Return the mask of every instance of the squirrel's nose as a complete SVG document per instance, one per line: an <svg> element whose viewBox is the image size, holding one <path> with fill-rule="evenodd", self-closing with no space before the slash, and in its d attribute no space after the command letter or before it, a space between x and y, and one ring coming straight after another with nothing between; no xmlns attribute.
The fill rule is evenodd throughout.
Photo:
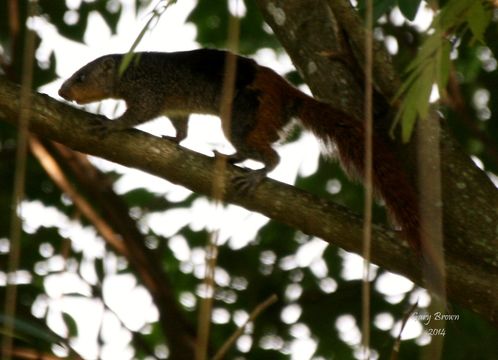
<svg viewBox="0 0 498 360"><path fill-rule="evenodd" d="M68 100L69 96L69 87L65 81L61 87L58 92L59 96L60 96L65 99Z"/></svg>

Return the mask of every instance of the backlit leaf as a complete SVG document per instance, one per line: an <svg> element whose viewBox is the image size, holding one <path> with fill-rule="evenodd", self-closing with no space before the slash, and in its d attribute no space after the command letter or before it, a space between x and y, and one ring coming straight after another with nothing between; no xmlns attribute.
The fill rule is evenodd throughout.
<svg viewBox="0 0 498 360"><path fill-rule="evenodd" d="M406 18L412 21L415 17L416 15L421 2L421 0L398 0L398 5L401 12Z"/></svg>

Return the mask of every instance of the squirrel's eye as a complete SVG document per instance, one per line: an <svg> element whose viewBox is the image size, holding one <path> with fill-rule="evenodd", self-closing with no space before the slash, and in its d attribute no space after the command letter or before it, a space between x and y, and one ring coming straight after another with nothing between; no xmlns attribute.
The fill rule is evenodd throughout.
<svg viewBox="0 0 498 360"><path fill-rule="evenodd" d="M83 82L85 81L86 75L84 74L79 74L76 79L77 82Z"/></svg>

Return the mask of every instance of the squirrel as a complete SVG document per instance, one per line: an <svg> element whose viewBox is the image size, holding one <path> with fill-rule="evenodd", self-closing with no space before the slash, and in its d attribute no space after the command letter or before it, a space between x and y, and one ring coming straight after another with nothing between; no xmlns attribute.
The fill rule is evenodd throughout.
<svg viewBox="0 0 498 360"><path fill-rule="evenodd" d="M165 53L155 52L138 52L121 75L119 70L124 54L113 54L100 57L84 66L63 83L58 94L65 99L80 104L84 104L109 98L122 99L126 102L127 109L123 115L112 121L104 121L95 128L101 135L113 131L127 129L165 114L170 118L177 131L174 141L179 142L186 137L188 116L193 113L219 115L227 54L236 56L236 67L230 127L230 140L237 153L228 157L232 164L249 158L264 163L263 169L253 170L247 180L248 188L253 189L279 163L279 156L272 146L291 119L296 118L331 150L336 149L340 160L347 173L354 177L362 177L364 170L364 154L365 132L363 123L330 104L319 101L297 89L270 68L259 65L252 59L213 49L200 49L189 51ZM421 253L420 227L417 192L385 139L374 133L373 140L373 188L380 194L396 223L400 225L404 236L417 253Z"/></svg>

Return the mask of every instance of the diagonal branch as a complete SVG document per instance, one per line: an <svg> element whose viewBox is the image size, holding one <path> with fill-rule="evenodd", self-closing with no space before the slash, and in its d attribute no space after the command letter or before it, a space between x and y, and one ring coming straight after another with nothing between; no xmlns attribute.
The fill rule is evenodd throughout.
<svg viewBox="0 0 498 360"><path fill-rule="evenodd" d="M36 137L32 136L30 139L30 147L32 152L52 180L62 191L68 195L79 210L93 225L111 247L117 252L128 258L129 254L120 238L103 218L97 213L93 207L76 189L65 176L61 168L48 151Z"/></svg>
<svg viewBox="0 0 498 360"><path fill-rule="evenodd" d="M162 139L134 130L113 133L104 139L93 136L88 126L101 117L72 108L44 95L34 93L32 101L33 110L29 128L39 136L59 142L73 149L142 170L188 188L195 192L210 196L213 178L214 159L199 154ZM361 253L362 245L361 236L362 220L343 207L291 186L267 179L249 196L239 196L230 188L226 189L226 201L263 214L269 217L353 252ZM448 297L453 301L461 304L484 316L498 325L498 269L481 261L476 261L464 252L447 255ZM406 276L421 285L419 265L407 245L396 238L396 234L377 224L373 230L372 261L387 269ZM0 118L16 126L19 109L19 87L0 76ZM243 170L230 165L227 170L227 176L231 177L242 174ZM492 256L495 249L489 249L488 256ZM292 203L292 211L288 210Z"/></svg>

